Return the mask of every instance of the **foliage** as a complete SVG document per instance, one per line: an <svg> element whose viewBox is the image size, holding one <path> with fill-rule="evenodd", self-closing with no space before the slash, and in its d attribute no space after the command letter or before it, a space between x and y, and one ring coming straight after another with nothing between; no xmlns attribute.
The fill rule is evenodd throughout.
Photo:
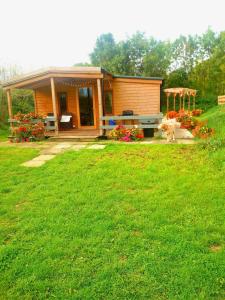
<svg viewBox="0 0 225 300"><path fill-rule="evenodd" d="M209 138L209 137L213 136L215 132L214 129L210 128L205 124L198 124L197 127L196 125L192 131L193 136L203 139Z"/></svg>
<svg viewBox="0 0 225 300"><path fill-rule="evenodd" d="M42 120L42 122L45 118L45 116L38 114L34 112L30 112L26 114L21 114L23 113L19 112L15 115L14 114L14 119L16 119L16 120L21 122L22 123L31 122L29 121L36 120Z"/></svg>
<svg viewBox="0 0 225 300"><path fill-rule="evenodd" d="M213 152L217 151L221 149L225 149L225 138L218 138L212 137L214 138L207 139L199 142L199 147L202 149L210 151L208 152Z"/></svg>
<svg viewBox="0 0 225 300"><path fill-rule="evenodd" d="M187 36L180 36L174 42L157 40L152 37L146 37L144 33L139 32L117 43L111 33L101 35L97 40L95 49L90 55L92 65L102 66L112 73L117 74L143 76L157 76L165 78L164 87L187 87L194 88L198 90L196 102L197 107L201 107L205 110L215 105L218 95L225 94L225 55L224 51L225 47L225 30L218 35L209 28L206 32L201 35Z"/></svg>
<svg viewBox="0 0 225 300"><path fill-rule="evenodd" d="M12 130L12 134L11 141L14 142L25 142L40 140L44 138L44 131L45 131L43 122L44 118L42 115L38 115L33 112L26 114L18 113L13 117L18 121L17 126L14 126Z"/></svg>
<svg viewBox="0 0 225 300"><path fill-rule="evenodd" d="M201 109L194 109L196 110L192 110L191 115L194 116L200 116L203 112L203 110Z"/></svg>
<svg viewBox="0 0 225 300"><path fill-rule="evenodd" d="M117 127L110 132L110 137L114 138L114 139L126 142L132 142L130 141L140 140L144 138L143 134L142 134L141 130L140 130L136 128L135 127L131 129L127 129L126 127L122 125L118 125Z"/></svg>
<svg viewBox="0 0 225 300"><path fill-rule="evenodd" d="M38 144L34 149L26 147L0 147L0 205L1 223L0 248L0 290L2 299L190 299L224 299L224 199L225 193L224 169L218 170L205 153L195 145L145 145L113 144L100 151L91 150L69 151L59 155L39 168L25 168L20 164L39 155Z"/></svg>

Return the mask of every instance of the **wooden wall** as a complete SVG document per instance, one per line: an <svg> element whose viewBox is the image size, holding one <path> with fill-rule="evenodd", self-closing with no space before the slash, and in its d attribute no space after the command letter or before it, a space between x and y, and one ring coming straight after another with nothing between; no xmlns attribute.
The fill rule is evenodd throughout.
<svg viewBox="0 0 225 300"><path fill-rule="evenodd" d="M221 96L218 96L218 105L225 105L225 95Z"/></svg>
<svg viewBox="0 0 225 300"><path fill-rule="evenodd" d="M66 92L67 94L67 110L73 114L73 123L78 129L78 88L71 86L56 83L57 105L57 112L59 116L58 95L58 93L62 92ZM42 87L35 90L35 94L36 112L39 114L46 115L53 112L51 90L50 86L45 86L47 87ZM99 119L98 104L97 90L97 86L93 85L93 98L95 106L94 107L96 122L96 127L98 128Z"/></svg>
<svg viewBox="0 0 225 300"><path fill-rule="evenodd" d="M121 114L123 110L133 110L135 114L145 115L152 114L156 114L160 112L160 88L161 80L132 79L128 78L115 78L112 80L113 100L113 114L117 115ZM57 100L58 102L58 93L63 92L67 92L67 98L68 112L72 112L74 117L73 120L74 124L78 129L78 88L71 86L56 83L56 88ZM35 90L35 96L36 112L40 114L46 115L49 113L53 112L52 104L51 91L50 85L48 86L42 87ZM99 128L99 119L98 102L97 85L93 85L93 96L95 107L94 106L96 127ZM58 103L57 105L57 111L59 115ZM105 88L109 90L109 87Z"/></svg>
<svg viewBox="0 0 225 300"><path fill-rule="evenodd" d="M160 85L161 81L159 80L130 79L128 78L115 78L113 81L113 96L114 114L116 115L121 114L123 110L133 110L135 114L140 114L145 115L152 114L156 114L160 112Z"/></svg>

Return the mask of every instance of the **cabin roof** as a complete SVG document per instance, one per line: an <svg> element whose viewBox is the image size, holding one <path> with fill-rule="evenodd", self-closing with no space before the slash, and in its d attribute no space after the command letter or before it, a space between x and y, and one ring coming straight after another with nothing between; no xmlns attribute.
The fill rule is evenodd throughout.
<svg viewBox="0 0 225 300"><path fill-rule="evenodd" d="M42 83L47 80L51 77L80 77L85 78L86 76L90 78L103 78L107 77L116 78L135 79L154 80L163 80L159 77L147 77L135 76L117 75L113 75L109 72L103 68L99 67L87 67L83 66L81 67L75 66L77 67L51 67L40 69L34 72L32 72L18 76L6 81L2 82L3 89L18 88L31 88L34 86L34 82L40 81Z"/></svg>
<svg viewBox="0 0 225 300"><path fill-rule="evenodd" d="M122 78L133 79L137 79L152 80L158 80L162 81L164 79L161 77L151 77L139 76L135 76L119 75L113 75L113 78Z"/></svg>

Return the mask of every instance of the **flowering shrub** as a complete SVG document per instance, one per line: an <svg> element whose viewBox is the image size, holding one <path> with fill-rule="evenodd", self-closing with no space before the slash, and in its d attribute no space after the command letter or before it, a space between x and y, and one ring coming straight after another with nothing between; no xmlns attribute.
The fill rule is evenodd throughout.
<svg viewBox="0 0 225 300"><path fill-rule="evenodd" d="M40 140L44 138L44 123L39 120L43 120L45 118L43 116L35 114L36 113L23 114L19 113L14 116L14 119L18 120L17 126L12 129L12 134L11 141L14 142L26 142ZM34 122L35 119L38 122Z"/></svg>
<svg viewBox="0 0 225 300"><path fill-rule="evenodd" d="M23 114L19 112L14 116L14 120L15 119L20 122L24 123L28 123L33 120L37 120L35 119L41 120L43 121L45 117L42 115L37 114L33 112L27 113L28 114Z"/></svg>
<svg viewBox="0 0 225 300"><path fill-rule="evenodd" d="M198 121L191 116L187 114L183 113L181 113L181 115L180 113L176 119L177 121L181 123L181 127L179 128L190 129L194 129L198 122Z"/></svg>
<svg viewBox="0 0 225 300"><path fill-rule="evenodd" d="M115 139L118 140L126 142L130 142L136 140L140 140L144 138L143 134L142 133L139 129L135 128L135 127L131 129L127 129L126 127L122 125L118 125L117 127L110 132L110 136Z"/></svg>
<svg viewBox="0 0 225 300"><path fill-rule="evenodd" d="M213 128L209 128L206 124L201 124L201 123L195 127L192 131L192 134L196 137L198 137L202 139L205 139L212 136L213 134L214 136L215 130Z"/></svg>
<svg viewBox="0 0 225 300"><path fill-rule="evenodd" d="M192 116L200 116L202 114L203 110L199 109L195 109L197 110L194 110L191 112Z"/></svg>
<svg viewBox="0 0 225 300"><path fill-rule="evenodd" d="M167 116L169 119L172 119L177 117L178 113L175 111L168 111Z"/></svg>

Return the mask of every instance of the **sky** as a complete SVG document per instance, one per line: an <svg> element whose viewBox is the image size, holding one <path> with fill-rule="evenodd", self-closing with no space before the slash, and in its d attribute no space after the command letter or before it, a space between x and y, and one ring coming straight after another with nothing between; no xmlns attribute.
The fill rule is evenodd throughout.
<svg viewBox="0 0 225 300"><path fill-rule="evenodd" d="M29 71L48 66L71 66L76 63L89 61L89 54L93 49L97 38L100 34L111 32L117 41L124 39L138 31L146 32L146 36L152 36L158 39L168 39L173 40L180 35L200 34L206 31L209 26L217 33L225 29L225 0L120 0L0 0L0 66L18 65L24 71Z"/></svg>

